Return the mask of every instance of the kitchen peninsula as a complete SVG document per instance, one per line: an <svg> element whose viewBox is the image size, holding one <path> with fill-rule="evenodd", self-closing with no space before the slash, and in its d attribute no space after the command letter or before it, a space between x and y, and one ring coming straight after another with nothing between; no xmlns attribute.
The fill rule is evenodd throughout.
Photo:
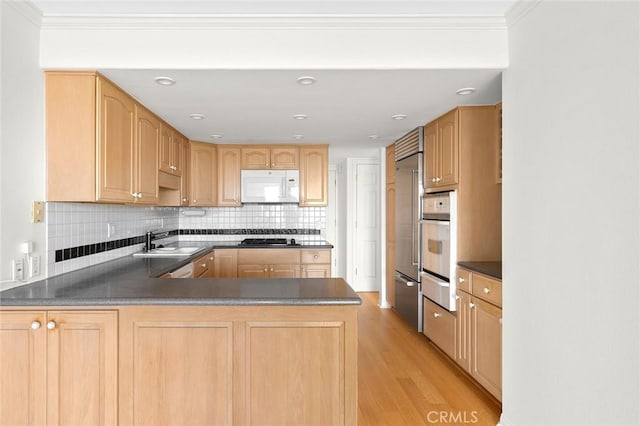
<svg viewBox="0 0 640 426"><path fill-rule="evenodd" d="M0 293L0 357L2 362L0 423L137 425L182 424L250 425L255 424L355 424L357 416L357 307L362 302L344 280L332 278L300 279L176 279L159 277L210 250L208 246L187 258L149 258L128 256Z"/></svg>

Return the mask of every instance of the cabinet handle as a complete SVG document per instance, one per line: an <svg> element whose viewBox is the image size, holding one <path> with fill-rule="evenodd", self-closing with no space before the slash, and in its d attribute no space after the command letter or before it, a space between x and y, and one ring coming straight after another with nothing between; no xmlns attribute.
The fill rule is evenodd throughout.
<svg viewBox="0 0 640 426"><path fill-rule="evenodd" d="M52 320L46 323L48 324L46 325L47 329L52 330L56 328L56 324L55 321Z"/></svg>
<svg viewBox="0 0 640 426"><path fill-rule="evenodd" d="M183 198L182 200L183 202L187 202L188 201L187 198Z"/></svg>
<svg viewBox="0 0 640 426"><path fill-rule="evenodd" d="M267 166L268 168L269 164L268 162L264 164L266 165L264 166Z"/></svg>
<svg viewBox="0 0 640 426"><path fill-rule="evenodd" d="M31 324L31 328L32 330L36 330L40 328L41 327L41 323L38 321L33 321Z"/></svg>
<svg viewBox="0 0 640 426"><path fill-rule="evenodd" d="M140 192L137 193L137 198L139 199L143 198L143 194Z"/></svg>
<svg viewBox="0 0 640 426"><path fill-rule="evenodd" d="M213 261L214 259L214 257L212 256L208 258L210 259L209 260Z"/></svg>
<svg viewBox="0 0 640 426"><path fill-rule="evenodd" d="M313 256L314 259L318 259L319 256L317 254Z"/></svg>
<svg viewBox="0 0 640 426"><path fill-rule="evenodd" d="M482 289L484 290L482 291L486 294L489 294L490 293L490 289L486 287Z"/></svg>
<svg viewBox="0 0 640 426"><path fill-rule="evenodd" d="M458 280L458 282L462 284L463 282L464 284L465 280L463 277L459 277Z"/></svg>
<svg viewBox="0 0 640 426"><path fill-rule="evenodd" d="M274 272L274 269L272 268L269 269L271 270L269 271Z"/></svg>
<svg viewBox="0 0 640 426"><path fill-rule="evenodd" d="M268 268L265 267L264 270L264 272L268 272Z"/></svg>
<svg viewBox="0 0 640 426"><path fill-rule="evenodd" d="M131 195L133 198L137 198L137 193L133 192L135 193L131 193Z"/></svg>
<svg viewBox="0 0 640 426"><path fill-rule="evenodd" d="M197 200L195 199L194 198L193 203L197 203Z"/></svg>
<svg viewBox="0 0 640 426"><path fill-rule="evenodd" d="M469 308L474 308L475 306L475 304L470 302L469 304Z"/></svg>
<svg viewBox="0 0 640 426"><path fill-rule="evenodd" d="M301 267L301 271L304 272L305 270L304 266L302 269Z"/></svg>
<svg viewBox="0 0 640 426"><path fill-rule="evenodd" d="M436 318L440 317L440 314L438 313L433 313L434 318Z"/></svg>
<svg viewBox="0 0 640 426"><path fill-rule="evenodd" d="M202 269L203 268L206 268L208 266L206 265L208 264L205 263L201 264Z"/></svg>
<svg viewBox="0 0 640 426"><path fill-rule="evenodd" d="M432 178L432 183L435 183L436 182L436 178L434 178L436 177Z"/></svg>
<svg viewBox="0 0 640 426"><path fill-rule="evenodd" d="M273 163L272 162L271 167L275 167L275 163Z"/></svg>
<svg viewBox="0 0 640 426"><path fill-rule="evenodd" d="M460 300L460 296L459 295L455 295L455 300Z"/></svg>

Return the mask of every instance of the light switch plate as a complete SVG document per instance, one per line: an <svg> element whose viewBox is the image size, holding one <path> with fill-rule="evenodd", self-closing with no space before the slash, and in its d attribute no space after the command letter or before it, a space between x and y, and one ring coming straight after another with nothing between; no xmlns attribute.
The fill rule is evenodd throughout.
<svg viewBox="0 0 640 426"><path fill-rule="evenodd" d="M32 223L40 223L44 221L44 202L38 201L34 201L32 205Z"/></svg>

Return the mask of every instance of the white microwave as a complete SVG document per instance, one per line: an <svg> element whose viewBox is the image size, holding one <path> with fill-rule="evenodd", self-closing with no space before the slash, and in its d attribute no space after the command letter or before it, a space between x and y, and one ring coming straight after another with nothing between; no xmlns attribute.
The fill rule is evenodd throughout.
<svg viewBox="0 0 640 426"><path fill-rule="evenodd" d="M299 170L241 170L241 201L244 203L299 203Z"/></svg>

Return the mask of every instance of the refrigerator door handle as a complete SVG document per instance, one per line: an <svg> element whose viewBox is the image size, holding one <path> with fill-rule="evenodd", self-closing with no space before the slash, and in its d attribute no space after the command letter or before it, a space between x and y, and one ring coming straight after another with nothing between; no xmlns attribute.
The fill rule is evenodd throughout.
<svg viewBox="0 0 640 426"><path fill-rule="evenodd" d="M396 272L395 278L400 281L408 287L413 287L417 285L418 283L414 281L408 280L401 275L397 273Z"/></svg>
<svg viewBox="0 0 640 426"><path fill-rule="evenodd" d="M412 173L412 178L411 183L412 187L411 208L411 246L411 260L413 266L420 266L419 261L417 258L416 241L416 222L418 215L416 207L417 198L412 195L416 194L416 189L418 177L418 170L413 169L411 173Z"/></svg>

